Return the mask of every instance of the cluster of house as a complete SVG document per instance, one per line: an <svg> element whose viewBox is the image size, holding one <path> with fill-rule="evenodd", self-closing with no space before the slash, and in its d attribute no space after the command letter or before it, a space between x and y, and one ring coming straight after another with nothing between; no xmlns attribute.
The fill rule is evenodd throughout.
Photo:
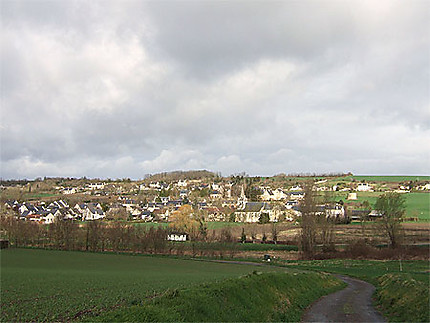
<svg viewBox="0 0 430 323"><path fill-rule="evenodd" d="M21 203L17 201L7 201L5 204L6 208L13 210L17 213L17 217L22 220L31 221L48 224L53 223L58 218L69 220L95 220L105 218L105 213L99 203L83 203L77 204L73 207L70 207L64 200L57 200L59 201L54 201L48 204L42 202L35 204L25 202Z"/></svg>
<svg viewBox="0 0 430 323"><path fill-rule="evenodd" d="M231 221L253 223L261 221L262 217L271 222L285 221L293 221L301 215L300 208L300 202L304 197L303 188L297 185L287 189L266 187L259 187L259 201L248 201L242 186L240 196L236 199L232 198L232 183L205 183L200 180L180 180L173 183L157 182L135 185L134 190L159 192L151 202L139 203L132 198L119 195L118 200L103 209L100 203L79 203L71 207L63 200L54 201L48 204L42 202L33 204L10 201L6 203L7 207L16 211L18 217L26 220L47 223L51 223L57 218L80 220L84 221L102 219L106 217L108 212L125 211L128 216L136 220L151 222L167 222L172 213L185 204L189 204L190 192L206 190L205 197L194 201L194 207L198 208L204 216L206 221ZM81 187L57 187L63 194L72 194L80 192L101 192L109 190L115 194L122 191L121 185L116 183L91 183ZM357 192L369 192L375 190L374 186L368 183L356 183L353 188L346 188L340 189L335 185L331 187L326 186L327 179L315 183L317 191L331 190L329 191L349 191L348 200L357 200ZM319 206L317 213L333 218L345 218L345 210L343 205L339 204ZM178 193L175 198L164 193L173 189ZM362 215L357 211L352 211L352 217L359 219ZM421 189L430 190L430 184L425 184ZM410 188L400 186L397 190L406 191Z"/></svg>
<svg viewBox="0 0 430 323"><path fill-rule="evenodd" d="M112 206L112 212L121 208L124 208L131 217L136 220L143 220L147 222L158 221L167 221L172 212L180 208L180 207L186 203L183 199L173 200L169 197L157 197L154 201L143 204L138 202L133 199L119 197L119 202Z"/></svg>
<svg viewBox="0 0 430 323"><path fill-rule="evenodd" d="M146 184L135 185L132 191L158 191L176 189L180 190L180 197L183 198L187 197L191 191L209 189L209 196L211 199L232 198L232 183L217 183L207 184L199 180L180 180L172 183L166 183L161 181L157 182L153 182ZM108 195L110 191L119 194L124 194L132 192L124 189L120 184L100 182L101 183L89 183L83 186L71 187L67 187L59 186L55 188L61 193L66 195L79 193L97 195ZM294 186L288 190L280 189L282 188L273 189L269 187L260 187L262 200L267 201L280 200L294 198L296 196L300 197L301 186ZM326 186L327 180L325 179L315 183L317 191L332 191L371 192L375 190L374 186L368 183L358 183L351 187L346 187L340 188L336 185L330 186ZM401 185L393 191L403 193L410 192L412 188L406 185ZM426 184L414 187L414 190L419 190L430 191L430 182Z"/></svg>
<svg viewBox="0 0 430 323"><path fill-rule="evenodd" d="M213 183L209 184L205 183L201 180L179 180L179 181L168 183L160 181L133 185L128 187L126 190L121 184L115 183L92 183L81 186L71 187L57 186L56 189L61 193L66 195L75 194L88 194L102 196L102 195L117 194L117 195L134 193L141 191L151 191L158 192L176 189L179 193L179 197L183 199L189 196L192 191L200 191L206 189L208 192L208 196L212 199L231 198L232 194L232 188L233 184L229 183Z"/></svg>
<svg viewBox="0 0 430 323"><path fill-rule="evenodd" d="M299 205L299 201L305 196L301 187L294 186L288 190L260 187L260 202L248 201L242 186L241 193L237 200L231 198L232 184L219 184L215 183L207 184L196 181L188 181L184 180L169 184L157 182L139 186L141 190L156 190L160 191L175 188L180 190L179 198L174 199L170 196L157 196L152 202L140 203L129 197L120 196L116 202L103 209L100 203L79 203L71 207L63 200L55 201L47 205L43 202L35 204L12 201L7 202L6 206L16 211L19 218L26 220L47 223L51 223L57 218L87 221L105 218L108 211L112 213L125 211L129 218L149 222L167 222L171 214L185 204L189 203L187 198L190 191L206 189L209 194L194 205L204 216L206 221L231 221L253 223L261 221L262 217L271 222L276 222L285 220L292 221L301 215ZM331 216L344 216L343 207L337 205L327 213ZM105 183L87 184L85 189L98 190L105 188Z"/></svg>
<svg viewBox="0 0 430 323"><path fill-rule="evenodd" d="M79 193L90 194L94 192L98 192L103 190L105 188L106 184L106 183L102 182L104 183L89 183L84 186L72 187L67 187L59 186L55 188L61 193L67 195Z"/></svg>
<svg viewBox="0 0 430 323"><path fill-rule="evenodd" d="M265 189L262 196L263 202L250 202L246 197L242 188L241 195L238 200L238 207L235 213L235 221L238 222L252 223L261 222L262 217L266 217L267 222L292 221L301 216L300 204L299 202L304 196L304 192L300 191L296 188L293 188L294 192L287 194L279 189L272 191L269 189ZM345 211L344 206L338 203L336 203L329 205L317 205L316 215L322 215L328 218L337 219L345 218ZM290 199L285 203L272 204L266 201L278 201L286 198Z"/></svg>

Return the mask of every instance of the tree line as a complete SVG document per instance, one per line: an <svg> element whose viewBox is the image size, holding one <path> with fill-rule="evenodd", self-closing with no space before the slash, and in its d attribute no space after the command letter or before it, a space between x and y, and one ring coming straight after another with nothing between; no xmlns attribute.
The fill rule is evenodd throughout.
<svg viewBox="0 0 430 323"><path fill-rule="evenodd" d="M1 217L1 226L4 238L8 239L11 245L17 247L31 247L64 250L72 250L96 252L125 252L149 254L164 254L221 257L228 255L233 256L236 252L236 241L228 228L223 228L219 234L210 234L203 230L193 231L192 241L182 242L167 241L167 236L174 229L163 227L152 227L136 226L120 222L111 222L93 221L82 224L67 220L58 220L51 224L45 225L19 220L13 217Z"/></svg>

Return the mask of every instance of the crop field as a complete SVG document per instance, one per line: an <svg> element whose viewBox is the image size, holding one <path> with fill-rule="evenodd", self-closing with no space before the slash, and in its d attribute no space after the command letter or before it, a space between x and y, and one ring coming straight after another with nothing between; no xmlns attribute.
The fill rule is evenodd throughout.
<svg viewBox="0 0 430 323"><path fill-rule="evenodd" d="M86 315L97 314L115 308L120 305L132 305L159 294L168 289L183 288L198 284L238 277L256 270L263 271L285 271L285 269L247 265L215 263L157 257L59 251L28 249L2 249L1 254L1 321L64 321L77 320Z"/></svg>

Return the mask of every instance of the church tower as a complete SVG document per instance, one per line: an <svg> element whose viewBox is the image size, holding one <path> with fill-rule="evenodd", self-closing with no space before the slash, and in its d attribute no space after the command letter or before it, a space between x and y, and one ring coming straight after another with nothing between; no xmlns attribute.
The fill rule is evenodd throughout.
<svg viewBox="0 0 430 323"><path fill-rule="evenodd" d="M243 184L241 188L241 193L240 197L239 197L237 202L238 206L238 209L244 209L246 204L248 201L248 200L245 194Z"/></svg>

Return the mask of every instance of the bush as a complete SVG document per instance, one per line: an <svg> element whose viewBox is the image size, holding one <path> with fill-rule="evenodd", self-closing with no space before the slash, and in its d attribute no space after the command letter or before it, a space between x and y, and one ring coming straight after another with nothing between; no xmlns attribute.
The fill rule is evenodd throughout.
<svg viewBox="0 0 430 323"><path fill-rule="evenodd" d="M344 253L354 259L359 258L367 258L371 255L375 253L375 249L364 241L365 240L355 240L357 241L352 241L347 247Z"/></svg>

